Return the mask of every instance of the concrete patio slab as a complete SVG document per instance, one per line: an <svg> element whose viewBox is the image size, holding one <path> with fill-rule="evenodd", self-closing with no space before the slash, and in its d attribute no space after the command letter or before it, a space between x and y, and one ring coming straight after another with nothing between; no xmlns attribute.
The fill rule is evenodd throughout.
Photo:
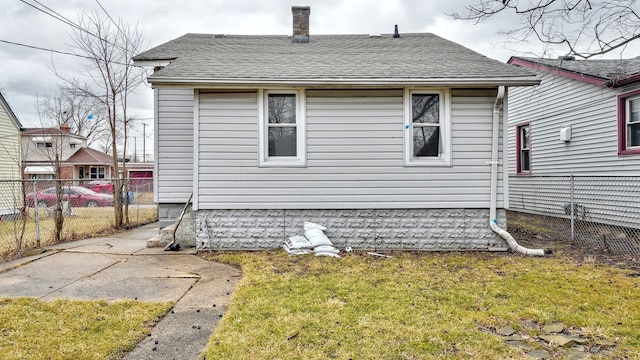
<svg viewBox="0 0 640 360"><path fill-rule="evenodd" d="M62 299L90 300L99 299L107 300L134 299L142 301L171 302L175 304L172 310L125 359L197 359L224 313L234 288L241 278L241 271L231 266L209 262L195 255L194 249L187 249L175 252L165 251L161 248L146 248L147 240L157 235L159 227L155 224L106 237L81 240L48 247L44 253L0 264L0 296L13 297L33 297L45 300Z"/></svg>

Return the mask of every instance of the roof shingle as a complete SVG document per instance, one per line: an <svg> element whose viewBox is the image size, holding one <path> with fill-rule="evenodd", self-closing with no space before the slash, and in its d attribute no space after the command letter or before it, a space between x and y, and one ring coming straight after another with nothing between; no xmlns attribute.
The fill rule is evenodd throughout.
<svg viewBox="0 0 640 360"><path fill-rule="evenodd" d="M71 156L66 160L66 163L85 164L109 164L113 163L112 157L106 153L90 148L84 147L79 149Z"/></svg>
<svg viewBox="0 0 640 360"><path fill-rule="evenodd" d="M172 61L149 77L150 82L163 82L195 80L219 82L227 81L238 82L266 81L271 80L292 82L310 80L326 80L346 83L358 80L474 79L506 79L510 78L533 79L533 74L527 70L491 59L458 44L429 33L404 34L398 39L389 34L374 38L367 35L314 35L307 44L292 43L289 36L248 36L236 35L218 36L210 34L188 34L153 48L134 57L134 61Z"/></svg>
<svg viewBox="0 0 640 360"><path fill-rule="evenodd" d="M640 57L628 59L577 60L557 59L551 59L528 57L513 57L516 59L521 59L532 63L539 64L558 69L595 77L610 81L618 81L633 77L640 74Z"/></svg>

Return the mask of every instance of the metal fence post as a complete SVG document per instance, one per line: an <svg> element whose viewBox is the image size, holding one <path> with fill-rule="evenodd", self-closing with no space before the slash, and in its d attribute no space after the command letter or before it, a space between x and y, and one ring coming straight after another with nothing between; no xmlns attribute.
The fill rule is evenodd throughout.
<svg viewBox="0 0 640 360"><path fill-rule="evenodd" d="M35 215L35 230L36 242L37 248L40 248L40 239L39 218L39 209L37 195L37 179L34 179L33 186L33 203Z"/></svg>
<svg viewBox="0 0 640 360"><path fill-rule="evenodd" d="M570 210L571 222L571 238L572 244L575 240L575 216L574 211L575 213L574 198L574 175L570 173L570 204L571 212Z"/></svg>

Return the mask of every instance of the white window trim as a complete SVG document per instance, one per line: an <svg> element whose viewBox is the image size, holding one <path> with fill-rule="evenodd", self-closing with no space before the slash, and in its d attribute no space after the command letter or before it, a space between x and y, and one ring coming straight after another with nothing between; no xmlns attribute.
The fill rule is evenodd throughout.
<svg viewBox="0 0 640 360"><path fill-rule="evenodd" d="M259 133L258 131L259 141L259 166L270 167L306 167L306 99L304 91L299 89L288 89L268 90L260 89L258 95L258 117ZM296 148L297 157L268 157L268 143L267 139L268 133L268 127L267 123L268 119L268 96L271 94L291 94L296 96Z"/></svg>
<svg viewBox="0 0 640 360"><path fill-rule="evenodd" d="M451 108L450 93L449 89L429 89L405 88L404 91L404 151L404 166L451 166L452 150L451 121ZM440 98L440 130L442 138L442 151L439 157L413 157L413 147L412 94L438 94Z"/></svg>

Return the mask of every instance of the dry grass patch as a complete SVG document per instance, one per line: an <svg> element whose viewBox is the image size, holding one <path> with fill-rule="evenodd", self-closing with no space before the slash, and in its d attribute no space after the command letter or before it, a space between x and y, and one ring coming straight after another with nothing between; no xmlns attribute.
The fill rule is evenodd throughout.
<svg viewBox="0 0 640 360"><path fill-rule="evenodd" d="M135 301L120 301L111 303L104 301L80 301L60 300L48 302L29 298L0 298L0 358L5 359L120 359L124 353L133 349L140 340L150 332L152 328L171 307L171 303L150 303Z"/></svg>
<svg viewBox="0 0 640 360"><path fill-rule="evenodd" d="M114 207L105 207L101 208L72 208L77 216L65 216L62 234L63 241L67 241L99 236L114 229ZM16 250L15 235L21 233L22 220L16 221L6 221L0 222L0 254L10 254ZM157 208L153 206L141 206L131 205L129 209L129 225L145 224L154 222L158 220ZM47 216L46 210L38 209L39 222L40 242L43 246L54 244L55 224L53 218ZM36 246L36 226L34 209L30 208L24 231L23 249L31 248Z"/></svg>
<svg viewBox="0 0 640 360"><path fill-rule="evenodd" d="M504 254L474 253L448 253L398 254L386 259L361 255L350 255L343 258L289 257L279 251L272 252L219 254L209 256L213 260L242 265L244 276L233 296L228 311L209 342L205 355L207 359L425 359L436 358L465 359L472 358L503 359L524 358L522 350L506 345L501 338L479 330L479 326L496 327L510 326L525 336L535 336L537 331L523 327L522 320L543 324L559 322L570 328L579 328L615 343L614 358L640 358L640 280L619 269L589 265L568 264L557 258L528 258Z"/></svg>

